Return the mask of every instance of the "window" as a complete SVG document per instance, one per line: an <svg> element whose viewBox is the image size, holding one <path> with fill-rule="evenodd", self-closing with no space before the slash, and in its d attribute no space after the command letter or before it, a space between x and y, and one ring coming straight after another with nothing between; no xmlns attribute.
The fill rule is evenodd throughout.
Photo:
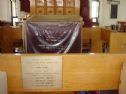
<svg viewBox="0 0 126 94"><path fill-rule="evenodd" d="M110 17L113 19L117 19L117 16L118 12L117 14L118 10L118 5L116 4L111 4L111 13Z"/></svg>
<svg viewBox="0 0 126 94"><path fill-rule="evenodd" d="M90 12L91 11L90 13L92 21L94 24L98 24L99 11L99 0L91 0L91 5L90 10L91 8Z"/></svg>
<svg viewBox="0 0 126 94"><path fill-rule="evenodd" d="M20 21L19 20L18 16L18 12L20 4L20 0L11 0L11 4L12 12L12 23L15 27L16 26L16 22Z"/></svg>

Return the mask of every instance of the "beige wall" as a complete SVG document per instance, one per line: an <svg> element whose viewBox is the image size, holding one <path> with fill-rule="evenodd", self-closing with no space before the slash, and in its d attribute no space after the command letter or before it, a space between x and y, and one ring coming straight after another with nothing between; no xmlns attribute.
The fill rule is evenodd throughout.
<svg viewBox="0 0 126 94"><path fill-rule="evenodd" d="M126 0L116 0L121 2L120 3L118 6L118 18L116 19L110 19L111 5L112 4L108 4L107 1L108 0L100 0L100 19L99 17L100 26L108 26L112 24L116 24L117 21L126 21L126 12L125 11L126 7L125 3L126 5Z"/></svg>
<svg viewBox="0 0 126 94"><path fill-rule="evenodd" d="M126 5L126 0L120 0L120 3L118 7L118 19L110 19L110 15L111 5L109 4L107 4L107 0L100 0L100 19L99 17L100 26L107 26L113 24L117 24L115 23L119 20L124 21L125 20L126 22L126 12L125 11L126 7L125 3ZM10 3L9 5L10 0L0 0L0 10L1 8L0 16L0 20L11 21L10 14ZM18 14L20 18L20 12ZM18 10L20 11L20 9Z"/></svg>
<svg viewBox="0 0 126 94"><path fill-rule="evenodd" d="M10 14L11 16L10 12L11 14L10 9L10 0L0 0L0 20L11 21L11 17Z"/></svg>

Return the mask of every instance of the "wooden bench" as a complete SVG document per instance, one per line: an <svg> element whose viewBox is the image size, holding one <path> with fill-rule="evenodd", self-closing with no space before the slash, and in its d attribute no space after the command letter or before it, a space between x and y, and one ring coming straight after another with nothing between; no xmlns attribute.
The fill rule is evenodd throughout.
<svg viewBox="0 0 126 94"><path fill-rule="evenodd" d="M30 89L28 90L23 88L22 76L21 61L21 57L25 55L4 54L1 54L0 57L0 69L1 71L5 71L7 74L8 84L8 88L9 92L11 92L10 94L21 92L25 94L30 94L29 92L33 93L31 92L56 92L73 91L100 90L114 90L119 88L120 78L121 69L124 61L126 60L126 54L88 54L84 55L80 54L68 54L64 55L50 54L43 54L45 55L39 54L31 54L26 56L62 56L63 58L63 62L62 60L63 66L62 64L63 69L62 88L60 89ZM40 93L36 93L34 94L38 94Z"/></svg>
<svg viewBox="0 0 126 94"><path fill-rule="evenodd" d="M22 41L21 43L22 39L22 29L18 27L19 28L15 28L8 26L4 26L0 28L0 37L1 35L0 39L1 47L1 52L4 53L13 53L13 51L15 44L20 44L20 46L24 46L23 45Z"/></svg>
<svg viewBox="0 0 126 94"><path fill-rule="evenodd" d="M126 33L122 32L112 32L110 36L110 45L109 52L112 53L126 53Z"/></svg>
<svg viewBox="0 0 126 94"><path fill-rule="evenodd" d="M104 44L106 40L103 39L102 36L106 36L106 32L104 35L103 31L104 33L104 29L97 27L93 27L95 28L83 28L83 36L82 41L83 39L83 43L84 45L86 41L88 40L89 41L88 44L91 45L87 47L92 50L91 51L91 52L96 53L102 53L103 51L103 44ZM85 48L84 46L82 47Z"/></svg>
<svg viewBox="0 0 126 94"><path fill-rule="evenodd" d="M83 36L82 40L83 42L83 49L85 48L84 45L85 47L84 43L85 44L91 45L87 47L92 50L89 52L96 53L101 53L105 52L112 53L125 53L126 51L126 47L123 46L122 50L120 47L121 47L120 44L121 46L120 42L121 43L126 44L126 43L125 43L126 39L125 40L126 33L118 32L114 30L105 29L103 28L96 27L94 28L83 28L83 34L82 32Z"/></svg>
<svg viewBox="0 0 126 94"><path fill-rule="evenodd" d="M2 46L1 48L2 39L2 27L0 27L0 53L1 51Z"/></svg>

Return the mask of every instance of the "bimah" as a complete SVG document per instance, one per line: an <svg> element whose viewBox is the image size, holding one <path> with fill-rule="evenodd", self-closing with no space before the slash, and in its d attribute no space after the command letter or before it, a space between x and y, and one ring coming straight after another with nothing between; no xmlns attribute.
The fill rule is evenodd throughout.
<svg viewBox="0 0 126 94"><path fill-rule="evenodd" d="M24 41L25 47L25 49L27 53L80 53L81 51L81 28L82 24L80 18L80 16L72 15L66 16L60 15L48 15L44 16L40 15L35 15L37 16L33 16L27 20L25 24L24 36L25 43Z"/></svg>

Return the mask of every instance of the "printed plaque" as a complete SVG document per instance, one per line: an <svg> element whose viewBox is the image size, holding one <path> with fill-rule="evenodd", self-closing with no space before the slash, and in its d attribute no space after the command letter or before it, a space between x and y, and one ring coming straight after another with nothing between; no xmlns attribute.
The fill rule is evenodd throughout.
<svg viewBox="0 0 126 94"><path fill-rule="evenodd" d="M23 84L23 88L26 89L61 89L62 87L62 56L29 56L25 55L27 56L22 56L21 58L22 70Z"/></svg>

